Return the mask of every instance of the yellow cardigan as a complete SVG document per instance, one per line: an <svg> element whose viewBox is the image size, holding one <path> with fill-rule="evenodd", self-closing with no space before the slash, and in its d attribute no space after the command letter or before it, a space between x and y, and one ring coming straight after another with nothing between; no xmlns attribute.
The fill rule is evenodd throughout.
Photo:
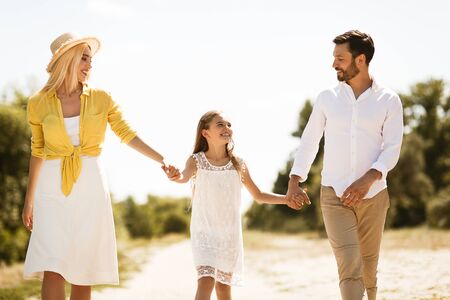
<svg viewBox="0 0 450 300"><path fill-rule="evenodd" d="M55 90L47 93L39 92L30 98L27 106L28 118L32 133L31 144L31 151L33 156L45 159L62 159L61 167L62 185L62 191L65 196L69 195L81 171L81 162L80 155L97 156L101 153L107 122L115 133L124 143L128 143L136 136L136 132L132 130L127 122L122 118L122 114L118 106L107 92L101 90L89 88L85 84L80 98L81 102L80 115L80 146L73 146L66 132L60 100L57 98Z"/></svg>

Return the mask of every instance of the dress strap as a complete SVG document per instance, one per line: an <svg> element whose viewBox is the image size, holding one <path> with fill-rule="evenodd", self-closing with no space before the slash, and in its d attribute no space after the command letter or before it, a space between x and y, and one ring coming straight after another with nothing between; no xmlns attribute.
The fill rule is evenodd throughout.
<svg viewBox="0 0 450 300"><path fill-rule="evenodd" d="M195 160L197 169L201 168L200 167L200 153L201 152L192 154L192 158Z"/></svg>

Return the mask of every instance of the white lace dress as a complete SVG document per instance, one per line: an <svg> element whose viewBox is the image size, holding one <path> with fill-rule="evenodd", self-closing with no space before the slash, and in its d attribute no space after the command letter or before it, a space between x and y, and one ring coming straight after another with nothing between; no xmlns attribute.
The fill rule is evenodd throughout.
<svg viewBox="0 0 450 300"><path fill-rule="evenodd" d="M197 165L197 171L193 181L192 215L190 228L194 262L198 273L198 278L207 276L212 277L217 281L229 285L241 285L243 272L243 246L240 207L241 203L241 178L230 160L225 166L215 166L210 163L202 151L193 155Z"/></svg>

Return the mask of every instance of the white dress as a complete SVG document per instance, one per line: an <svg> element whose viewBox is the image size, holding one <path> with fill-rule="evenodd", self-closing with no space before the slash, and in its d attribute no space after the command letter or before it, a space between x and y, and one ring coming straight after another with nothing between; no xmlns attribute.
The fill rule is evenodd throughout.
<svg viewBox="0 0 450 300"><path fill-rule="evenodd" d="M119 284L115 233L111 202L104 172L100 162L100 156L94 157L82 156L82 166L80 175L73 187L71 192L66 198L61 189L61 160L45 160L40 171L34 199L33 216L33 228L27 252L24 268L24 278L43 278L43 271L52 271L60 274L70 283L78 285ZM79 117L64 118L66 130L74 146L79 146Z"/></svg>
<svg viewBox="0 0 450 300"><path fill-rule="evenodd" d="M241 203L241 177L234 167L231 161L224 166L211 165L202 151L193 155L197 165L197 171L193 181L193 189L192 212L190 230L194 262L199 278L207 276L212 277L217 281L229 285L241 285L243 273L243 246L240 207Z"/></svg>

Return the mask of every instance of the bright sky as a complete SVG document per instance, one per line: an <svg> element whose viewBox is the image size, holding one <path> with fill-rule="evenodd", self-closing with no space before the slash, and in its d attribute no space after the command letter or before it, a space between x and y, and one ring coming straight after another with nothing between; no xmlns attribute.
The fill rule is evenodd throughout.
<svg viewBox="0 0 450 300"><path fill-rule="evenodd" d="M49 45L59 34L68 31L97 36L102 42L102 48L94 58L90 85L109 91L121 106L126 117L142 138L181 168L192 150L197 122L202 114L211 109L222 109L233 122L236 153L246 161L253 178L262 190L270 191L278 172L299 142L290 136L296 127L299 112L306 98L313 98L323 89L336 84L335 73L332 67L333 37L350 29L359 29L372 35L376 49L370 72L379 81L399 92L407 92L414 83L434 77L450 80L449 2L444 0L412 1L353 1L243 0L149 0L89 0L69 1L47 0L34 1L16 0L2 3L0 11L1 60L0 67L0 91L14 85L24 88L31 77L38 88L47 80L45 68L51 57ZM131 194L142 203L148 194L182 196L191 194L189 184L179 185L168 181L158 165L122 144L110 131L106 140L103 159L111 190L117 200ZM245 205L249 204L250 195L244 191Z"/></svg>

